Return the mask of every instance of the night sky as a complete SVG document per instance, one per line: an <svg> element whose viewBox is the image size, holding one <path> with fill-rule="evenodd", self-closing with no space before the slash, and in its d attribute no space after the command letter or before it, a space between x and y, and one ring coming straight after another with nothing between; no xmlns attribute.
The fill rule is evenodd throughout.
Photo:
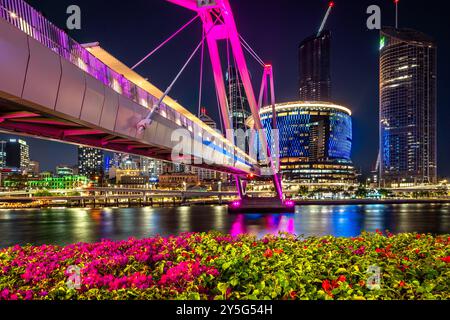
<svg viewBox="0 0 450 320"><path fill-rule="evenodd" d="M366 10L369 5L378 4L382 9L383 25L393 25L395 13L392 0L336 0L336 5L327 26L332 32L332 80L334 101L350 107L353 111L354 134L353 159L356 166L366 172L375 164L378 149L378 62L379 36L377 31L369 31L366 26ZM64 27L67 18L66 9L69 5L78 4L82 11L82 30L70 32L71 36L80 43L97 41L106 49L129 66L133 65L192 17L194 13L162 0L140 0L118 1L88 0L28 0L30 4L45 14L49 19L60 27ZM274 65L276 93L278 102L298 100L298 69L297 52L298 44L305 38L316 32L325 13L328 0L230 0L233 7L239 31L262 59ZM450 45L448 38L450 31L450 20L445 11L440 5L441 1L434 2L414 0L403 0L400 4L400 27L413 28L433 36L438 44L438 127L439 175L450 176L450 153L447 140L447 131L450 126L450 94L448 89L450 81ZM201 28L198 21L140 67L137 71L163 90L167 87L200 40ZM26 138L31 146L31 158L41 162L41 168L53 170L59 163L76 164L76 148L72 146ZM197 109L198 100L200 60L199 55L189 67L170 95L195 113ZM208 60L206 59L204 103L213 117L217 119L217 104L215 96L213 79ZM263 69L248 57L256 91L258 92Z"/></svg>

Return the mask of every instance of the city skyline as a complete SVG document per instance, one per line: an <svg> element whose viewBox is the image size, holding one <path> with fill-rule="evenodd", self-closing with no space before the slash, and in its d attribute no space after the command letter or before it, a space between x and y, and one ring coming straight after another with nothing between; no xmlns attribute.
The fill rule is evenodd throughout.
<svg viewBox="0 0 450 320"><path fill-rule="evenodd" d="M350 106L354 114L354 151L353 156L356 167L367 173L374 166L378 152L374 146L378 144L378 122L376 121L378 112L378 31L368 31L365 25L365 16L366 2L360 4L337 3L335 10L328 23L327 29L332 30L335 46L333 53L334 60L339 59L332 67L335 101ZM279 6L275 6L275 13L286 15L295 13L301 17L301 12L308 12L303 22L294 29L298 32L285 33L291 25L289 18L277 19L276 23L269 25L274 30L268 30L266 34L283 33L287 37L282 42L274 38L276 50L265 47L251 28L265 12L266 4L262 2L261 7L254 15L248 14L249 9L245 3L240 4L237 20L243 35L262 57L267 57L274 65L278 102L295 100L298 83L297 76L297 51L298 43L317 29L326 7L327 2L293 4L281 1ZM142 41L131 41L133 50L123 53L116 42L122 36L111 37L96 29L94 33L97 16L86 15L81 31L72 32L72 36L80 42L99 40L130 65L163 37L171 32L179 25L179 21L189 17L187 11L181 10L161 24L161 29L156 36L149 28L148 40ZM37 155L43 167L53 168L55 163L76 163L76 147L69 145L58 145L54 148L51 143L26 138L32 147L37 146L49 152L41 152ZM438 30L432 22L433 10L424 17L419 17L414 13L421 10L407 11L408 6L419 8L424 5L409 1L400 6L400 25L414 28L436 37L439 45L439 39L445 33L441 25ZM173 72L158 72L158 61L172 59L170 54L163 58L156 56L138 72L149 76L159 87L164 87ZM182 84L176 86L172 95L194 110L196 104L192 86L183 93L183 86L193 77L197 78L197 72L189 72L182 78ZM39 5L29 1L61 26L66 16L57 8L64 7L64 1L55 6L39 1ZM440 138L445 135L446 111L443 107L448 99L442 90L438 90L438 112L443 112L438 125ZM390 1L377 1L382 8L384 25L394 24L394 8ZM440 176L448 176L450 172L446 161L450 156L445 148L439 148ZM204 105L208 106L208 113L217 120L216 102L207 91ZM440 61L438 74L440 74L438 86L442 89L448 81L448 74L439 71L449 68ZM163 15L173 9L163 1L149 5ZM80 1L78 5L90 12L95 12L97 6ZM178 62L163 64L168 70L177 69L179 58L173 60ZM63 154L63 159L55 162L45 154ZM440 55L444 56L449 50L448 45L444 42L440 47ZM189 46L181 37L173 46ZM347 22L349 16L356 13L362 17ZM352 44L360 46L362 50L355 50L347 45ZM189 34L196 34L198 30L194 29L185 31ZM128 34L133 39L138 39L132 34ZM125 20L124 29L129 24ZM112 15L120 14L113 10ZM265 32L264 25L260 32ZM132 10L125 6L124 10ZM350 63L355 67L349 68ZM240 19L241 15L247 19ZM292 68L286 67L288 63Z"/></svg>
<svg viewBox="0 0 450 320"><path fill-rule="evenodd" d="M180 306L164 310L179 317L224 315L275 316L281 311L273 302L297 301L450 300L450 284L447 280L450 246L450 160L450 151L446 146L446 128L450 123L448 84L450 79L448 56L450 43L446 40L450 24L438 23L440 11L416 0L288 0L163 0L122 2L75 0L0 0L0 267L0 301L151 301L168 300ZM193 307L188 301L219 301L220 305ZM256 302L251 305L235 304L238 300Z"/></svg>

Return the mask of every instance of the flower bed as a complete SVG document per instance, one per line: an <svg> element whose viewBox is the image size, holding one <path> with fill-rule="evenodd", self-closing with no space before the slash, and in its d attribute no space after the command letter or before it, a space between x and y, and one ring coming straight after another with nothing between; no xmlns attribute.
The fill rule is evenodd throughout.
<svg viewBox="0 0 450 320"><path fill-rule="evenodd" d="M141 240L131 239L119 242L105 241L94 244L75 244L64 247L52 246L38 246L12 247L0 251L0 300L81 299L320 299L450 299L450 237L414 234L384 235L379 232L375 234L364 234L357 238L339 238L329 237L304 239L286 235L258 240L250 236L235 238L217 233L187 234L166 238L158 237ZM381 269L379 289L371 287L371 274L366 271L373 266ZM72 280L71 265L79 269L79 286L71 287Z"/></svg>

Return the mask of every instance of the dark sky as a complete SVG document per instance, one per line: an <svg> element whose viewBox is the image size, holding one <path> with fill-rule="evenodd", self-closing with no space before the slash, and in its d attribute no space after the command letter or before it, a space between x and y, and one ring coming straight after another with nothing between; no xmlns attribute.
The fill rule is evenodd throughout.
<svg viewBox="0 0 450 320"><path fill-rule="evenodd" d="M336 0L336 6L326 27L332 31L333 41L332 65L333 99L353 109L354 129L353 159L357 167L367 171L374 164L378 150L378 62L379 36L377 31L369 31L366 26L366 10L369 5L378 4L382 9L383 25L391 25L395 22L393 0ZM98 41L102 46L128 65L133 65L192 17L194 13L162 0L140 0L118 1L88 0L29 0L28 2L41 11L53 22L64 28L67 17L66 8L72 4L80 5L82 12L82 30L70 33L80 43ZM325 13L328 0L230 0L233 7L239 31L261 57L274 65L276 93L278 102L297 100L298 67L297 48L301 40L316 32ZM400 26L413 28L433 36L438 44L438 84L439 172L441 176L450 176L450 154L446 134L450 124L449 109L450 99L448 87L450 80L450 45L448 38L450 31L450 20L439 1L402 0L400 7ZM166 88L201 39L201 29L198 22L183 33L137 70L161 89ZM52 169L59 163L76 164L76 150L74 146L38 141L27 138L31 146L31 158L40 161L43 169ZM172 91L171 96L178 100L191 111L196 112L198 100L199 60L198 56ZM208 63L205 72L205 86L204 103L213 115L218 113L211 70ZM262 69L248 58L254 81L255 91L259 91Z"/></svg>

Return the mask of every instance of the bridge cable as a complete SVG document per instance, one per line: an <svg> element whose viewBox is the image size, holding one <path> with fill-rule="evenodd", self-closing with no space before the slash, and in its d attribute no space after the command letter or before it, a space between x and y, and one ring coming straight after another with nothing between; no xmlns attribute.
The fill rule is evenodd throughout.
<svg viewBox="0 0 450 320"><path fill-rule="evenodd" d="M199 15L197 15L184 25L177 31L162 43L158 46L152 51L142 59L135 65L131 68L133 70L137 68L139 66L150 57L155 53L169 42L181 32L194 22L196 20L199 18Z"/></svg>
<svg viewBox="0 0 450 320"><path fill-rule="evenodd" d="M202 98L203 90L203 81L204 65L205 45L204 40L202 43L201 57L200 76L199 92L198 111L198 117L200 117L201 113ZM203 38L205 38L205 31L203 27Z"/></svg>
<svg viewBox="0 0 450 320"><path fill-rule="evenodd" d="M204 43L209 34L215 27L218 21L217 20L214 24L202 38L202 39L190 56L179 72L166 90L160 98L158 102L153 106L147 117L138 124L138 130L141 131L145 130L147 124L149 124L152 117L154 113L160 106L164 100L168 95L171 91L173 87L181 76L190 63L193 59Z"/></svg>
<svg viewBox="0 0 450 320"><path fill-rule="evenodd" d="M234 118L233 113L232 99L231 80L231 70L230 65L231 67L230 58L230 41L227 37L227 65L228 85L228 105L229 119L231 124L232 122L232 128L236 127L234 121L233 123Z"/></svg>
<svg viewBox="0 0 450 320"><path fill-rule="evenodd" d="M264 67L265 67L265 63L264 62L252 48L245 40L240 34L239 36L241 40L241 43L243 46L250 54L256 61Z"/></svg>

